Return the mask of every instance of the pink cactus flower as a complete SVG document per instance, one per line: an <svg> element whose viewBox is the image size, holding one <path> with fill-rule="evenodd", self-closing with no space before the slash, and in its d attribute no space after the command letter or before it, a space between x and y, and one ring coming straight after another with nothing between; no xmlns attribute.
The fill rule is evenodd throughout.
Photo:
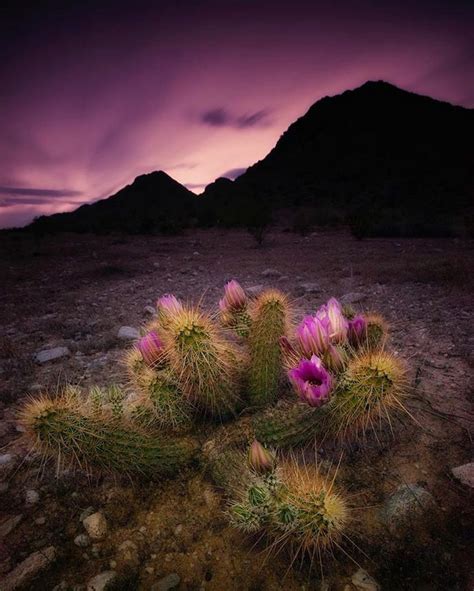
<svg viewBox="0 0 474 591"><path fill-rule="evenodd" d="M275 462L275 458L273 454L262 446L258 440L254 440L250 447L249 452L248 458L249 464L256 472L261 473L268 472L274 469Z"/></svg>
<svg viewBox="0 0 474 591"><path fill-rule="evenodd" d="M352 343L356 344L360 342L363 338L365 334L367 325L366 321L364 316L359 314L349 321L349 328L348 333L349 339Z"/></svg>
<svg viewBox="0 0 474 591"><path fill-rule="evenodd" d="M242 310L245 306L247 302L247 298L243 289L236 280L231 280L224 286L224 298L220 299L219 306L221 311L225 312Z"/></svg>
<svg viewBox="0 0 474 591"><path fill-rule="evenodd" d="M288 372L288 376L297 393L298 397L304 402L313 407L319 407L328 401L333 384L332 377L324 367L320 359L314 354L310 360L305 359L301 360L298 366Z"/></svg>
<svg viewBox="0 0 474 591"><path fill-rule="evenodd" d="M325 350L329 344L329 321L327 317L319 318L310 316L306 316L297 329L296 336L302 352L309 357L314 354L319 354Z"/></svg>
<svg viewBox="0 0 474 591"><path fill-rule="evenodd" d="M158 299L157 303L157 307L159 311L169 314L176 314L182 311L183 307L181 303L174 295L170 294L166 294Z"/></svg>
<svg viewBox="0 0 474 591"><path fill-rule="evenodd" d="M335 298L331 298L326 305L321 306L316 313L315 317L322 321L327 321L328 324L329 336L332 342L343 342L347 339L348 325L348 320L344 317L341 304Z"/></svg>
<svg viewBox="0 0 474 591"><path fill-rule="evenodd" d="M163 352L163 343L159 336L155 331L152 331L147 334L139 339L136 345L137 348L140 352L146 364L151 365L156 364Z"/></svg>

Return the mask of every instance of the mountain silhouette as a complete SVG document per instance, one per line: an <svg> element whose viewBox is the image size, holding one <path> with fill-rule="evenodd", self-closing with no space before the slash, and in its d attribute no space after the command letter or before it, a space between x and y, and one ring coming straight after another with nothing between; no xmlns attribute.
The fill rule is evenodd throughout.
<svg viewBox="0 0 474 591"><path fill-rule="evenodd" d="M33 229L41 231L73 230L78 231L173 232L191 225L260 228L277 219L289 220L295 229L316 225L349 224L356 236L387 235L440 235L473 234L474 153L474 110L453 105L403 90L384 81L370 81L355 89L319 100L283 134L271 152L235 180L221 178L210 184L199 198L162 171L143 175L111 197L83 206L72 212L41 217L32 224Z"/></svg>
<svg viewBox="0 0 474 591"><path fill-rule="evenodd" d="M137 177L132 184L126 186L110 197L91 204L86 204L71 212L54 214L50 216L42 216L33 222L33 229L40 231L63 231L97 232L121 231L135 233L161 232L166 233L185 227L192 223L196 215L197 196L161 170Z"/></svg>
<svg viewBox="0 0 474 591"><path fill-rule="evenodd" d="M376 81L338 95L319 100L283 134L271 152L231 183L219 186L215 183L205 189L203 196L211 201L206 207L215 212L215 220L230 225L239 221L238 203L258 201L275 212L281 209L286 212L300 208L318 224L349 222L355 231L363 234L451 234L472 217L472 197L474 189L474 110L456 106L403 90L386 82Z"/></svg>

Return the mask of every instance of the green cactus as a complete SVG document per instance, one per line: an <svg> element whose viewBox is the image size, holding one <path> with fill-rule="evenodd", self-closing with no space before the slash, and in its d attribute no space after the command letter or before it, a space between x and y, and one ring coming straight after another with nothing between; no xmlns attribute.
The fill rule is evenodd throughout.
<svg viewBox="0 0 474 591"><path fill-rule="evenodd" d="M289 308L287 299L285 295L275 290L267 290L258 297L254 304L252 315L252 322L249 334L250 362L249 375L249 401L252 406L263 406L271 403L276 400L283 370L280 340L287 332Z"/></svg>
<svg viewBox="0 0 474 591"><path fill-rule="evenodd" d="M387 340L389 327L383 317L377 314L368 314L365 316L366 324L366 342L361 342L368 350L375 351L383 348Z"/></svg>
<svg viewBox="0 0 474 591"><path fill-rule="evenodd" d="M242 357L237 348L230 342L225 340L209 316L192 308L184 308L173 316L163 337L165 344L165 358L168 363L170 373L181 392L204 412L221 417L235 412L239 399L242 363Z"/></svg>
<svg viewBox="0 0 474 591"><path fill-rule="evenodd" d="M174 474L192 461L196 450L193 443L184 439L179 440L161 439L154 433L139 429L128 421L110 420L110 415L88 414L84 411L85 407L70 397L64 395L56 398L40 398L29 403L22 411L22 421L36 448L46 456L56 458L59 463L68 463L83 468L114 470L120 473L139 473L149 477Z"/></svg>

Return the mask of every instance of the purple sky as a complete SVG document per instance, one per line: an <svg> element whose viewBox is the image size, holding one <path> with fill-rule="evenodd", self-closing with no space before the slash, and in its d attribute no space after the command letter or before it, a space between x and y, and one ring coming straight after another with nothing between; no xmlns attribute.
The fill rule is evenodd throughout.
<svg viewBox="0 0 474 591"><path fill-rule="evenodd" d="M197 193L218 176L234 176L269 152L283 131L317 99L360 85L368 79L384 79L407 89L473 108L474 102L474 2L393 1L389 2L346 2L230 0L175 1L169 3L133 1L128 3L91 1L69 3L75 7L64 8L65 3L37 1L29 11L24 3L2 20L0 42L0 227L23 225L39 214L72 209L81 203L109 195L144 172L162 169Z"/></svg>

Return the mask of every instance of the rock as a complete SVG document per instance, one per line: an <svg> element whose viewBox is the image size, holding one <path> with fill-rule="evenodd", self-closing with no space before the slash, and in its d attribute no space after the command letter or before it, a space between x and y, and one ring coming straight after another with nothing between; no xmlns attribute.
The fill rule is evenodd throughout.
<svg viewBox="0 0 474 591"><path fill-rule="evenodd" d="M5 538L10 532L14 530L16 526L20 523L23 518L23 515L16 515L10 517L6 519L0 523L0 539Z"/></svg>
<svg viewBox="0 0 474 591"><path fill-rule="evenodd" d="M471 487L469 488L474 488L474 461L454 468L452 469L452 473L454 476L456 478L465 485Z"/></svg>
<svg viewBox="0 0 474 591"><path fill-rule="evenodd" d="M119 339L126 340L137 340L140 336L139 330L133 327L126 326L122 326L119 330L117 335Z"/></svg>
<svg viewBox="0 0 474 591"><path fill-rule="evenodd" d="M102 513L97 512L90 515L83 520L83 524L86 530L90 537L95 540L99 540L104 538L107 532L107 523L105 518Z"/></svg>
<svg viewBox="0 0 474 591"><path fill-rule="evenodd" d="M36 361L41 364L49 362L70 355L70 350L66 347L55 347L57 348L48 349L37 352L35 356Z"/></svg>
<svg viewBox="0 0 474 591"><path fill-rule="evenodd" d="M381 510L381 519L392 533L396 533L402 527L423 515L426 511L434 506L434 500L431 494L424 488L415 484L402 484L386 501Z"/></svg>
<svg viewBox="0 0 474 591"><path fill-rule="evenodd" d="M40 525L44 525L46 522L46 518L44 516L40 516L42 517L39 517L34 520L35 524Z"/></svg>
<svg viewBox="0 0 474 591"><path fill-rule="evenodd" d="M106 591L116 579L118 574L113 570L109 570L101 573L90 579L87 584L87 591Z"/></svg>
<svg viewBox="0 0 474 591"><path fill-rule="evenodd" d="M315 282L308 282L304 283L300 283L299 286L299 290L303 293L309 294L321 292L321 288L319 284Z"/></svg>
<svg viewBox="0 0 474 591"><path fill-rule="evenodd" d="M181 534L183 530L183 526L184 525L180 524L179 525L178 524L174 530L174 535L177 536L181 535Z"/></svg>
<svg viewBox="0 0 474 591"><path fill-rule="evenodd" d="M9 453L5 453L7 454L0 454L0 466L6 465L12 463L14 460L14 456L11 454Z"/></svg>
<svg viewBox="0 0 474 591"><path fill-rule="evenodd" d="M21 587L25 587L53 562L56 557L56 549L52 546L33 553L29 556L7 575L3 582L1 587L2 591L13 591Z"/></svg>
<svg viewBox="0 0 474 591"><path fill-rule="evenodd" d="M380 591L380 586L364 569L360 569L353 575L351 580L353 584L358 590L365 591Z"/></svg>
<svg viewBox="0 0 474 591"><path fill-rule="evenodd" d="M246 291L248 295L255 297L259 295L264 289L264 286L262 285L256 285L244 289Z"/></svg>
<svg viewBox="0 0 474 591"><path fill-rule="evenodd" d="M40 496L38 492L34 489L30 489L26 491L25 496L25 501L27 506L31 506L36 504L39 500Z"/></svg>
<svg viewBox="0 0 474 591"><path fill-rule="evenodd" d="M146 307L145 305L144 312L147 314L154 316L157 314L157 309L150 305L147 305Z"/></svg>
<svg viewBox="0 0 474 591"><path fill-rule="evenodd" d="M178 574L172 572L172 574L165 576L152 586L151 591L168 591L177 587L180 582L180 578Z"/></svg>
<svg viewBox="0 0 474 591"><path fill-rule="evenodd" d="M88 535L86 534L80 534L76 536L74 540L74 544L79 547L84 548L90 545L90 539Z"/></svg>
<svg viewBox="0 0 474 591"><path fill-rule="evenodd" d="M82 511L79 517L79 521L82 522L88 517L94 513L95 513L95 511L94 507L90 506L88 507ZM74 492L73 495L75 494Z"/></svg>
<svg viewBox="0 0 474 591"><path fill-rule="evenodd" d="M282 275L281 274L278 270L269 268L262 271L261 276L264 277L273 277L278 278Z"/></svg>
<svg viewBox="0 0 474 591"><path fill-rule="evenodd" d="M367 295L363 293L359 292L352 292L342 296L339 301L344 305L354 304L359 302L362 301L367 298Z"/></svg>

